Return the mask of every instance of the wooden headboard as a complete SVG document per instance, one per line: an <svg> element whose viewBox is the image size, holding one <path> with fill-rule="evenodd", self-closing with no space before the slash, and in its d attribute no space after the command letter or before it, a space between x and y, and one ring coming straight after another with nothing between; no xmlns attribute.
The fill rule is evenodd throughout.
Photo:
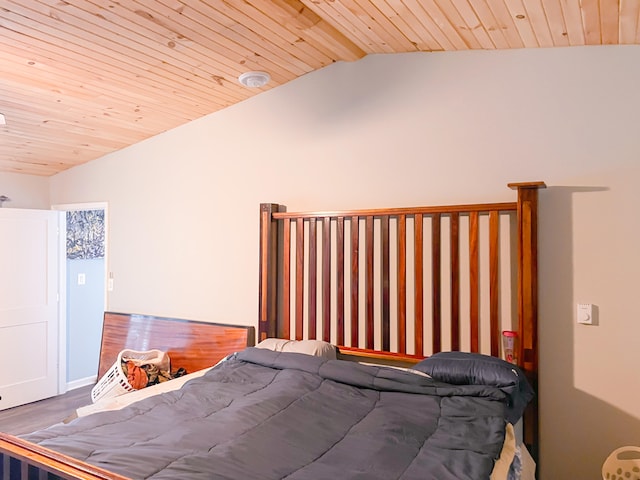
<svg viewBox="0 0 640 480"><path fill-rule="evenodd" d="M413 362L440 351L450 350L476 352L501 356L501 330L517 330L519 339L518 362L537 392L538 361L537 310L537 209L538 189L546 187L543 182L508 184L518 194L515 202L426 207L292 213L280 204L260 204L259 340L269 337L322 339L336 344L341 352ZM524 417L524 441L536 460L538 444L537 400L533 400Z"/></svg>
<svg viewBox="0 0 640 480"><path fill-rule="evenodd" d="M227 325L179 319L136 314L105 312L98 371L98 380L106 373L116 360L119 352L125 348L140 351L158 349L167 352L171 361L172 369L183 368L189 373L212 366L228 354L255 345L255 327Z"/></svg>

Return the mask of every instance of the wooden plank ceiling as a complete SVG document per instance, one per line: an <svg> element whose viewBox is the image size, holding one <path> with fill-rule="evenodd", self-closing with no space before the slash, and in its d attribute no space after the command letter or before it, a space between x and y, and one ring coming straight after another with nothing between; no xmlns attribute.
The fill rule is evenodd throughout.
<svg viewBox="0 0 640 480"><path fill-rule="evenodd" d="M338 61L353 61L373 53L525 48L640 43L638 24L640 0L118 0L2 0L0 7L0 111L7 123L0 126L0 171L49 176L216 111ZM245 87L236 80L241 73L254 70L269 72L272 82L258 90Z"/></svg>

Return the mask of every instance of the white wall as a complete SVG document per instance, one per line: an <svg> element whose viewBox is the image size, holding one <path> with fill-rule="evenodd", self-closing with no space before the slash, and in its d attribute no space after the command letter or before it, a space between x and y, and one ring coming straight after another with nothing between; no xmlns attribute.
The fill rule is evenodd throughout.
<svg viewBox="0 0 640 480"><path fill-rule="evenodd" d="M617 446L639 442L640 412L639 358L634 340L640 337L640 322L633 311L640 260L636 246L640 225L636 207L640 202L640 137L637 133L640 105L640 46L370 56L359 62L335 64L228 109L106 157L51 178L51 203L109 201L110 218L110 266L116 286L109 299L109 309L255 325L257 316L258 203L278 201L296 210L459 203L514 200L514 193L506 187L507 182L545 180L550 187L540 193L540 299L542 474L546 480L561 478L598 479L601 462ZM589 327L575 325L575 302L597 304L600 325Z"/></svg>
<svg viewBox="0 0 640 480"><path fill-rule="evenodd" d="M7 196L11 200L4 202L3 207L8 208L19 208L48 209L50 204L49 199L49 181L48 177L9 173L0 172L0 196Z"/></svg>

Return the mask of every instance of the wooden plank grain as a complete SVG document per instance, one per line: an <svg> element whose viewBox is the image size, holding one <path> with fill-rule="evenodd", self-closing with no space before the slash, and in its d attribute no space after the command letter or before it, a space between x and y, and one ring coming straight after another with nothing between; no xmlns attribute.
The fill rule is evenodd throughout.
<svg viewBox="0 0 640 480"><path fill-rule="evenodd" d="M489 217L490 230L489 239L489 246L490 254L489 267L490 271L489 275L490 279L490 283L489 287L490 293L490 330L491 356L498 356L500 351L499 305L499 233L499 217L497 212L491 211Z"/></svg>
<svg viewBox="0 0 640 480"><path fill-rule="evenodd" d="M470 351L475 353L479 352L479 305L480 307L479 296L480 283L479 274L479 216L477 212L471 212L469 219L469 273L470 309L469 313L470 323Z"/></svg>
<svg viewBox="0 0 640 480"><path fill-rule="evenodd" d="M337 305L336 309L337 329L336 342L339 346L344 344L345 330L345 258L344 217L338 217L337 221L336 236L336 251L337 259L336 266L337 272L336 276L337 284L337 297L336 301Z"/></svg>
<svg viewBox="0 0 640 480"><path fill-rule="evenodd" d="M308 309L307 313L308 317L307 326L308 326L307 335L309 339L316 339L317 333L317 266L318 262L317 251L317 219L312 217L309 221L309 236L308 259Z"/></svg>
<svg viewBox="0 0 640 480"><path fill-rule="evenodd" d="M209 367L213 365L230 353L241 350L254 343L254 334L253 327L235 326L147 315L110 312L105 312L104 316L102 337L98 371L98 378L102 377L117 359L119 352L124 349L142 351L157 349L167 352L170 358L172 369L185 368L189 373Z"/></svg>
<svg viewBox="0 0 640 480"><path fill-rule="evenodd" d="M397 290L397 311L398 333L398 353L406 353L407 343L406 333L407 295L406 247L406 216L401 214L398 218L397 237L398 250L397 261L397 279L398 283Z"/></svg>
<svg viewBox="0 0 640 480"><path fill-rule="evenodd" d="M431 251L432 261L432 354L440 352L442 348L441 301L442 290L441 285L441 214L434 214L432 217L432 247Z"/></svg>
<svg viewBox="0 0 640 480"><path fill-rule="evenodd" d="M381 320L382 328L382 350L389 351L390 347L391 322L390 315L390 253L389 236L390 220L388 215L381 217L381 247L382 265L381 270L382 294L382 316Z"/></svg>
<svg viewBox="0 0 640 480"><path fill-rule="evenodd" d="M296 218L296 275L295 316L295 340L302 340L304 331L304 303L305 299L304 290L304 244L305 240L304 225L304 220L301 218Z"/></svg>
<svg viewBox="0 0 640 480"><path fill-rule="evenodd" d="M366 294L366 329L365 334L366 342L365 344L367 349L374 349L374 258L374 217L370 215L365 218L365 238L366 260L365 270L366 272L365 282Z"/></svg>
<svg viewBox="0 0 640 480"><path fill-rule="evenodd" d="M359 231L360 229L358 216L352 216L350 224L351 226L351 249L350 253L351 263L350 289L351 293L350 303L351 313L350 325L351 333L351 347L359 347Z"/></svg>
<svg viewBox="0 0 640 480"><path fill-rule="evenodd" d="M457 351L460 350L460 259L459 244L460 246L459 233L459 213L451 213L450 222L450 287L451 329L451 350Z"/></svg>
<svg viewBox="0 0 640 480"><path fill-rule="evenodd" d="M331 218L325 217L322 222L322 322L323 340L327 342L331 342Z"/></svg>

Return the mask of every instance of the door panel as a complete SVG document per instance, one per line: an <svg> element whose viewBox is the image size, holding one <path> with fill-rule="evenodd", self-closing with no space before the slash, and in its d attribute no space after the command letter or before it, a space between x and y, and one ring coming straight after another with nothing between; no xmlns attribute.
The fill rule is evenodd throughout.
<svg viewBox="0 0 640 480"><path fill-rule="evenodd" d="M58 391L58 330L59 326L58 301L58 224L59 212L35 210L1 208L0 213L0 366L0 410L56 395Z"/></svg>

